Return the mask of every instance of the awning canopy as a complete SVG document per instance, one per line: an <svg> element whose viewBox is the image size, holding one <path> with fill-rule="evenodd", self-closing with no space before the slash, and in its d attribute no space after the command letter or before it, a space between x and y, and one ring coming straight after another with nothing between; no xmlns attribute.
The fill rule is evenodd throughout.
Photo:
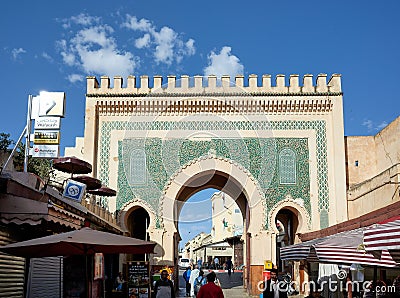
<svg viewBox="0 0 400 298"><path fill-rule="evenodd" d="M64 233L57 234L10 244L0 247L0 251L17 256L28 257L70 256L71 255L92 255L96 253L114 254L119 253L142 254L149 253L153 253L155 247L157 243L152 241L146 241L138 239L110 233L96 230L86 227L85 228Z"/></svg>
<svg viewBox="0 0 400 298"><path fill-rule="evenodd" d="M310 258L310 252L312 245L313 245L326 239L326 237L322 238L319 238L312 240L307 241L297 244L284 247L280 248L280 258L283 260L305 260Z"/></svg>
<svg viewBox="0 0 400 298"><path fill-rule="evenodd" d="M393 267L398 266L387 251L382 252L381 258L375 257L372 253L365 251L363 244L363 230L366 228L361 228L353 230L339 233L329 236L282 248L281 249L281 260L306 260L310 262L314 262L338 264L351 264L356 263L369 266L374 266Z"/></svg>
<svg viewBox="0 0 400 298"><path fill-rule="evenodd" d="M400 218L395 218L386 222L374 225L364 230L364 242L365 250L374 253L376 256L376 251L379 255L381 253L383 258L385 251L388 251L393 259L400 264Z"/></svg>

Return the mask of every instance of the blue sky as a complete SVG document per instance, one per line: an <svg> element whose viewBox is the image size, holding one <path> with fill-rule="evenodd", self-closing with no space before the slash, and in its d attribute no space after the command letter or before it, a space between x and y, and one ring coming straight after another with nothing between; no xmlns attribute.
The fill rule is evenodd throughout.
<svg viewBox="0 0 400 298"><path fill-rule="evenodd" d="M182 208L179 219L178 228L182 239L180 243L180 247L183 248L186 242L202 232L209 233L211 232L212 225L211 220L211 196L218 191L217 189L209 188L201 191L195 194L186 201Z"/></svg>
<svg viewBox="0 0 400 298"><path fill-rule="evenodd" d="M0 115L0 132L10 133L15 141L25 126L28 94L36 95L42 90L67 92L66 117L62 122L61 153L67 147L74 146L75 137L83 136L85 103L86 76L120 75L125 78L130 74L138 76L145 74L152 76L156 74L167 75L229 74L234 75L238 73L263 75L292 74L313 74L314 78L320 73L342 73L342 88L344 92L344 122L346 135L373 135L399 115L398 74L400 67L400 17L400 2L395 0L375 1L255 1L251 2L217 1L86 1L22 1L4 1L0 21L0 79L2 87L1 101L3 105Z"/></svg>

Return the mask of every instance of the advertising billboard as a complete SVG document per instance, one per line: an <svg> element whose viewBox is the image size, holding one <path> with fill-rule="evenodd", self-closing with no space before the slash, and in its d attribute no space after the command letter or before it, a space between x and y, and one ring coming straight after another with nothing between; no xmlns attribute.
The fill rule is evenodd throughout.
<svg viewBox="0 0 400 298"><path fill-rule="evenodd" d="M35 130L34 133L34 141L33 139L34 144L59 144L60 142L60 131L40 130Z"/></svg>

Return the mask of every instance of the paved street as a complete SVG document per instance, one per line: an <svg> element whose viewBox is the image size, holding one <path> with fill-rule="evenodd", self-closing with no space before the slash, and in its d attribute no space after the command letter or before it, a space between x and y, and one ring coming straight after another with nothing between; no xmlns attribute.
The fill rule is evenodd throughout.
<svg viewBox="0 0 400 298"><path fill-rule="evenodd" d="M243 287L242 272L236 272L229 277L227 273L223 271L223 273L220 272L216 274L220 281L224 294L225 298L231 298L254 297L260 297L258 296L249 296ZM185 284L184 280L182 276L184 270L180 270L179 283L179 292L176 298L185 298ZM288 297L292 298L300 298L305 297L302 295L297 295ZM207 271L204 273L206 274L209 272Z"/></svg>
<svg viewBox="0 0 400 298"><path fill-rule="evenodd" d="M220 281L225 297L229 298L233 298L246 297L245 289L243 287L242 272L235 272L229 277L226 272L221 272L216 274ZM182 278L183 271L180 270L179 283L179 294L176 296L180 298L185 296L185 283L183 277ZM205 274L209 273L205 270Z"/></svg>

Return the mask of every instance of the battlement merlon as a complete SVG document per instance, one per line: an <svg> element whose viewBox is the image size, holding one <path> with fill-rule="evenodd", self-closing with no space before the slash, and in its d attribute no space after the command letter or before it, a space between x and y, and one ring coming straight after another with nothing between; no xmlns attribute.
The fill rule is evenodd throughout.
<svg viewBox="0 0 400 298"><path fill-rule="evenodd" d="M145 75L140 76L140 84L135 76L128 76L126 86L127 87L123 87L123 80L121 76L114 77L113 88L110 84L110 78L106 76L100 76L100 85L97 78L93 76L87 77L87 94L92 95L109 94L122 95L127 94L131 95L138 94L138 95L166 93L166 94L175 93L244 93L248 92L255 93L300 94L336 94L341 94L341 74L333 74L327 83L327 74L319 74L316 78L315 85L313 81L313 75L307 74L302 77L302 86L299 82L299 75L295 74L290 75L288 85L286 84L285 75L281 74L276 75L275 80L275 86L272 86L272 79L271 75L263 75L261 79L261 85L258 84L258 76L254 74L248 76L248 83L245 87L245 77L242 75L235 76L234 81L230 81L230 76L225 75L221 77L220 82L216 75L210 75L206 77L199 75L194 76L191 85L189 75L182 75L178 84L176 76L172 75L167 76L167 84L163 84L163 76L157 74L153 78L153 87L149 87L149 76Z"/></svg>

